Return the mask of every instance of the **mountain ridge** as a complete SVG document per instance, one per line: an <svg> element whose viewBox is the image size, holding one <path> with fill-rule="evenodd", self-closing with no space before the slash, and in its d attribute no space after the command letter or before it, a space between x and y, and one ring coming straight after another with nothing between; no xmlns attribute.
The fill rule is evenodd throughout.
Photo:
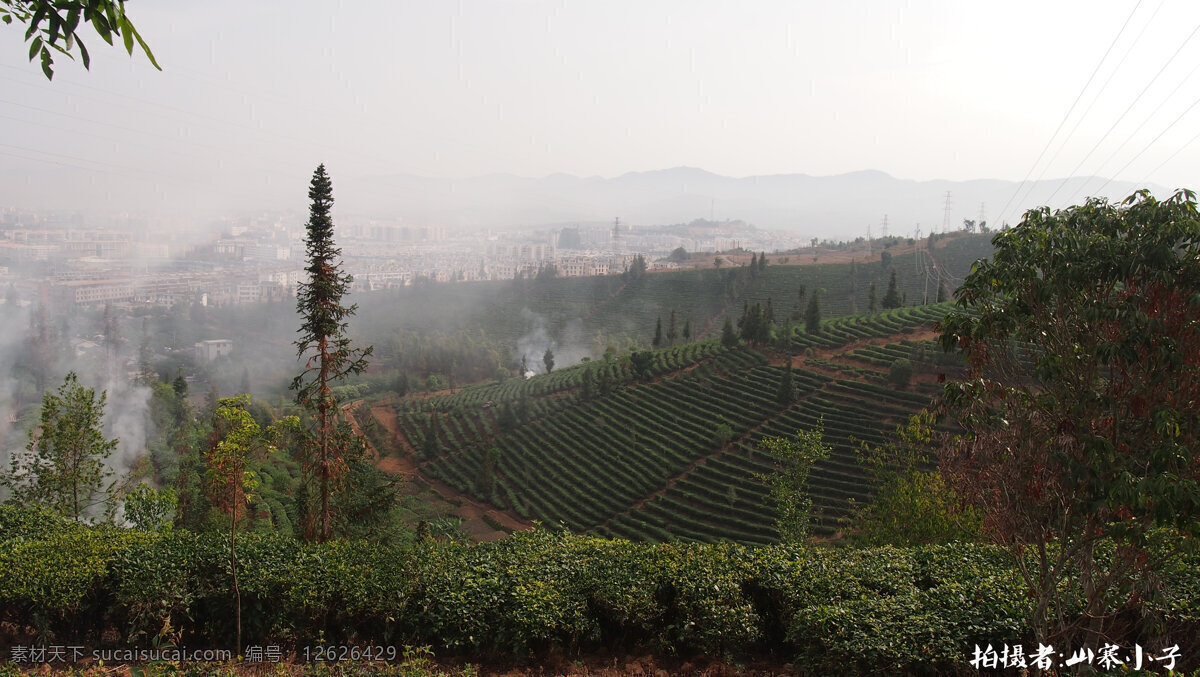
<svg viewBox="0 0 1200 677"><path fill-rule="evenodd" d="M401 174L371 175L345 181L340 186L342 205L355 205L354 212L399 215L408 222L437 223L454 228L530 228L566 222L610 221L616 215L629 224L646 225L687 222L697 218L740 219L762 228L787 231L806 237L849 239L865 234L869 226L878 237L886 214L892 235L941 228L946 220L946 192L950 193L949 227L958 228L964 219L978 220L981 214L995 226L1001 207L1008 206L1003 220L1014 224L1026 210L1048 204L1055 209L1075 204L1104 186L1104 197L1119 201L1140 186L1127 182L1110 182L1102 177L1075 177L1022 183L1000 179L920 180L897 178L874 168L823 177L799 173L727 177L698 167L682 166L666 169L628 172L614 177L581 177L559 171L539 178L498 173L458 179L437 179ZM1161 187L1149 186L1157 195L1167 193Z"/></svg>

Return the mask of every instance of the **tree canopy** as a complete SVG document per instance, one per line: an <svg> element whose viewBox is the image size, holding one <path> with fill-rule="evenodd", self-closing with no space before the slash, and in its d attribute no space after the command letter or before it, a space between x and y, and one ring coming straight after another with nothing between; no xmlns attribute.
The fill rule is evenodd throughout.
<svg viewBox="0 0 1200 677"><path fill-rule="evenodd" d="M108 500L109 495L103 491L102 482L113 473L104 464L118 444L116 439L106 439L101 428L106 398L105 391L97 397L94 389L79 385L75 372L69 372L57 392L44 394L39 426L31 431L26 453L14 453L10 460L11 468L6 472L0 471L0 486L8 487L17 502L45 506L70 519L82 520L90 509Z"/></svg>
<svg viewBox="0 0 1200 677"><path fill-rule="evenodd" d="M1017 557L1037 608L1032 622L1038 641L1059 638L1093 641L1112 619L1101 612L1116 594L1129 601L1140 571L1155 564L1146 555L1155 540L1200 532L1200 469L1195 452L1200 445L1200 220L1193 192L1181 192L1162 202L1143 191L1116 205L1100 199L1053 213L1047 208L1030 211L1019 225L994 236L995 258L979 262L960 287L957 306L942 324L942 346L962 349L970 363L969 379L946 387L945 408L965 434L944 447L940 464L947 481L983 513L985 530L998 542L1035 557ZM1082 613L1068 613L1057 590L1070 571L1077 571L1085 602Z"/></svg>

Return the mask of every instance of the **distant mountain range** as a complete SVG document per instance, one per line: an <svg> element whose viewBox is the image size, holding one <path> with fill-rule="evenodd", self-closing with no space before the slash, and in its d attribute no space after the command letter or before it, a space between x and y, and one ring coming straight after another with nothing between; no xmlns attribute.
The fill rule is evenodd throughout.
<svg viewBox="0 0 1200 677"><path fill-rule="evenodd" d="M1097 177L1045 180L1025 185L1022 199L1015 198L1019 183L999 180L945 181L913 181L870 170L832 176L787 174L732 178L689 166L663 170L627 173L611 179L555 174L538 179L496 174L464 179L432 179L400 174L343 179L338 185L338 203L355 213L394 215L413 223L438 223L451 227L503 228L577 222L607 222L618 216L624 222L637 225L681 223L700 218L741 219L763 229L787 230L808 237L843 238L865 234L868 226L877 237L887 214L890 234L912 234L918 226L926 233L943 225L947 192L951 194L950 226L960 227L964 218L978 220L982 208L985 218L994 225L1006 203L1005 220L1014 224L1025 210L1047 203L1056 208L1078 203L1107 182ZM1110 182L1103 191L1110 199L1121 199L1136 189L1130 182ZM1164 190L1150 186L1160 196Z"/></svg>
<svg viewBox="0 0 1200 677"><path fill-rule="evenodd" d="M346 171L335 174L336 216L399 219L414 225L503 229L592 222L611 223L614 216L632 225L658 225L688 222L698 218L740 219L763 229L789 231L801 237L850 238L865 234L868 226L878 236L886 213L891 234L912 234L919 223L923 233L944 223L946 192L951 192L950 226L959 227L964 218L979 219L981 203L987 221L1006 220L1014 224L1025 210L1050 202L1054 209L1077 203L1103 186L1109 199L1122 199L1135 189L1134 184L1092 177L1046 180L1026 185L1017 199L1018 182L997 180L947 181L916 181L895 178L883 172L868 170L833 176L785 174L732 178L688 166L662 170L627 173L614 178L580 177L559 173L535 179L499 173L464 179L440 179L401 174L356 176ZM234 214L282 210L302 221L307 208L303 183L281 185L275 174L217 176L202 180L147 171L138 175L36 165L0 170L0 208L13 206L39 209L155 213L197 220L219 220ZM1166 190L1151 186L1155 194L1165 198Z"/></svg>

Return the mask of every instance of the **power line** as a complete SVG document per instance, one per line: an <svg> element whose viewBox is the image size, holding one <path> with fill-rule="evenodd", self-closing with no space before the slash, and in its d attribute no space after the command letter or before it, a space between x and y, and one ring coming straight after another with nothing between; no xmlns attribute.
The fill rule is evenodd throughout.
<svg viewBox="0 0 1200 677"><path fill-rule="evenodd" d="M1200 132L1198 134L1192 137L1189 141L1182 145L1173 153L1157 166L1144 178L1138 182L1140 186L1148 183L1150 176L1155 174L1178 155L1198 140L1200 140Z"/></svg>
<svg viewBox="0 0 1200 677"><path fill-rule="evenodd" d="M1140 124L1136 125L1134 130L1126 138L1098 167L1094 173L1099 178L1103 178L1100 174L1108 164L1138 133L1144 129L1149 121L1155 117L1158 113L1166 104L1192 77L1200 68L1198 64L1154 109ZM1101 187L1106 186L1112 180L1106 180ZM1100 192L1099 189L1095 192Z"/></svg>
<svg viewBox="0 0 1200 677"><path fill-rule="evenodd" d="M1132 102L1076 166L1063 180L1046 201L1048 204L1065 185L1072 175L1074 175L1108 137L1115 128L1153 85L1161 75L1170 65L1187 44L1191 41L1200 30L1200 24L1198 24L1151 80L1134 98Z"/></svg>
<svg viewBox="0 0 1200 677"><path fill-rule="evenodd" d="M1104 83L1100 85L1087 107L1077 119L1071 129L1063 139L1054 154L1046 164L1035 180L1035 183L1043 178L1051 166L1053 166L1062 151L1073 137L1081 124L1087 117L1110 83L1122 67L1162 8L1167 0L1161 0L1149 19L1143 25L1141 31L1137 34L1116 65L1110 72Z"/></svg>
<svg viewBox="0 0 1200 677"><path fill-rule="evenodd" d="M1142 0L1138 0L1138 2L1130 13L1096 66L1092 73L1052 135L1047 141L1044 147L1016 190L999 212L1001 223L1010 205L1023 188L1066 122L1099 71L1102 65L1115 46L1141 4Z"/></svg>
<svg viewBox="0 0 1200 677"><path fill-rule="evenodd" d="M1197 99L1182 113L1170 124L1164 129L1139 152L1115 173L1114 176L1120 174L1139 158L1165 134L1172 128L1195 107L1200 104L1200 99ZM1101 192L1112 180L1111 178L1103 184L1097 192Z"/></svg>

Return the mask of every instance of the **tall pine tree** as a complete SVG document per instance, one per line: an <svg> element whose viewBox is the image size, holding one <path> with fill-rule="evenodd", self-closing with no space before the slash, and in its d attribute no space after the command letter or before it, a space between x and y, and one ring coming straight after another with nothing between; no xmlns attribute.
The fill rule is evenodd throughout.
<svg viewBox="0 0 1200 677"><path fill-rule="evenodd" d="M343 456L350 439L339 426L339 410L332 389L332 383L350 374L360 374L365 368L373 347L353 349L346 334L347 318L355 313L357 305L342 305L342 298L349 290L354 278L341 270L340 249L334 246L331 212L333 201L331 182L322 163L314 172L309 189L310 211L305 242L308 261L308 281L300 284L297 293L297 309L302 319L300 330L301 338L295 342L299 359L305 360L304 370L292 382L291 389L295 390L297 403L313 412L316 418L312 436L308 441L305 465L309 477L316 480L319 497L319 538L324 541L331 537L330 495L344 466Z"/></svg>
<svg viewBox="0 0 1200 677"><path fill-rule="evenodd" d="M882 304L884 309L892 309L901 307L903 304L903 299L898 289L896 274L895 270L892 270L887 291L885 294Z"/></svg>

